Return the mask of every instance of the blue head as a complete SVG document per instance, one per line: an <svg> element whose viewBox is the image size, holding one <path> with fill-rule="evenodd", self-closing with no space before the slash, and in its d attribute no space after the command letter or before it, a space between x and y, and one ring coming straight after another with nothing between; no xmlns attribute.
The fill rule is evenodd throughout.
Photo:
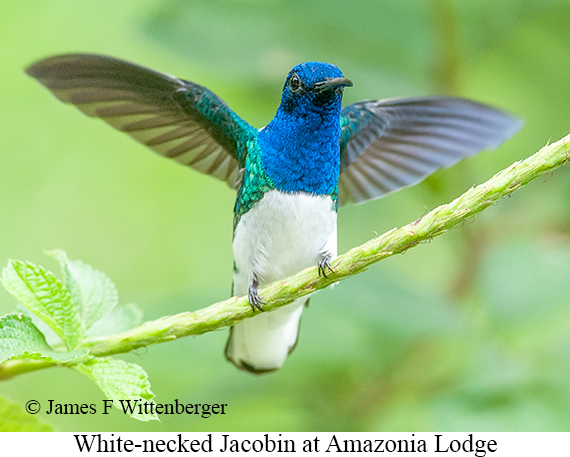
<svg viewBox="0 0 570 457"><path fill-rule="evenodd" d="M280 109L288 114L305 116L312 112L333 114L340 111L342 98L343 88L347 86L352 86L352 82L344 77L341 71L334 65L321 62L307 62L295 66L289 73L285 82L283 90Z"/></svg>
<svg viewBox="0 0 570 457"><path fill-rule="evenodd" d="M341 71L335 65L319 62L308 62L295 66L288 75L283 90L281 103L274 118L260 133L258 138L262 151L262 164L267 174L278 189L288 192L302 191L317 194L327 194L336 195L337 190L340 159L340 117L343 89L348 86L352 86L352 82L344 77Z"/></svg>

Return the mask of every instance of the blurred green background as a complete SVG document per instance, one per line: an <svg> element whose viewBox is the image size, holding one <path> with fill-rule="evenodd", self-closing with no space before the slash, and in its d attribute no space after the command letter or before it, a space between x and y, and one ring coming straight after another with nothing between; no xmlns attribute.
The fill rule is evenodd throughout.
<svg viewBox="0 0 570 457"><path fill-rule="evenodd" d="M220 95L236 112L257 127L265 125L276 111L285 74L297 63L315 59L337 64L356 85L345 93L345 103L367 99L447 93L469 97L504 108L527 120L523 131L496 151L483 153L435 175L419 185L366 205L342 207L339 217L339 252L362 243L379 233L411 221L544 145L569 133L570 81L570 1L520 0L394 0L340 1L230 0L172 1L101 0L94 2L28 0L4 5L0 20L0 263L10 258L27 259L57 271L56 264L41 253L57 247L107 273L117 285L122 303L133 301L144 309L146 319L197 309L228 297L231 288L233 192L223 183L158 157L127 137L59 102L22 71L36 59L69 51L110 54L206 85ZM122 357L142 365L148 371L158 402L228 403L227 414L204 419L193 416L162 417L162 423L141 423L120 414L43 417L61 431L278 431L570 430L570 406L570 167L524 188L456 230L380 264L330 290L317 293L303 318L299 345L281 371L258 378L238 371L222 357L227 330L150 347ZM99 404L104 396L90 380L72 370L52 369L23 375L0 384L0 394L24 404L28 400ZM15 309L13 297L1 290L0 313Z"/></svg>

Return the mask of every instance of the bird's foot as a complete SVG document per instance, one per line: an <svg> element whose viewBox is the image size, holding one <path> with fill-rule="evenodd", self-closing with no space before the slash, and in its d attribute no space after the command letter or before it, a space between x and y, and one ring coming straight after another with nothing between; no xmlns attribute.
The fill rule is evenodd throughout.
<svg viewBox="0 0 570 457"><path fill-rule="evenodd" d="M258 291L258 282L257 278L254 278L248 290L248 297L251 307L254 313L256 309L263 313L264 310L262 306L266 303L261 300Z"/></svg>
<svg viewBox="0 0 570 457"><path fill-rule="evenodd" d="M319 276L323 276L328 279L326 272L327 268L330 272L334 273L334 271L330 263L332 259L332 257L330 253L326 253L323 257L318 263L318 268Z"/></svg>

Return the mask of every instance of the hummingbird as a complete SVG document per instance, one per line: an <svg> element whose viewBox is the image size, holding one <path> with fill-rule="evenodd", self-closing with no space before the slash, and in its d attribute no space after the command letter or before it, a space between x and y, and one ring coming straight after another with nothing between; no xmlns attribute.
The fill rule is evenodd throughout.
<svg viewBox="0 0 570 457"><path fill-rule="evenodd" d="M518 131L522 124L519 119L493 107L463 98L443 96L365 100L342 107L343 90L354 85L334 64L320 62L305 62L294 67L286 77L279 106L273 119L264 128L256 129L240 117L220 98L204 86L119 59L101 55L71 54L46 58L30 66L26 72L47 88L60 100L74 105L86 115L99 118L165 157L220 179L237 191L233 223L233 295L247 295L255 315L231 327L225 357L240 369L259 374L278 370L296 346L301 315L308 299L304 297L274 311L264 312L264 304L259 287L284 278L304 268L317 265L320 275L333 273L332 261L337 255L337 215L339 207L350 202L357 204L382 197L392 192L417 183L438 169L448 167L487 148L495 148Z"/></svg>

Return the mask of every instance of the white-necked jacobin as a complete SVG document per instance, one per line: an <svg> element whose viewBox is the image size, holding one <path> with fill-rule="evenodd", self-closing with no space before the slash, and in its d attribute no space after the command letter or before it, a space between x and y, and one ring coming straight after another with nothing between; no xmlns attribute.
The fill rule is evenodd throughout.
<svg viewBox="0 0 570 457"><path fill-rule="evenodd" d="M46 58L29 67L27 73L38 80L64 102L73 104L89 116L98 117L164 156L225 181L237 191L234 213L234 295L248 295L252 309L260 313L232 327L225 352L227 359L241 369L256 373L270 372L281 367L297 342L300 318L307 297L274 311L263 313L263 302L257 287L283 278L309 266L318 265L320 274L332 272L331 261L337 254L337 211L339 206L351 201L358 203L381 197L391 192L418 182L439 168L452 166L462 158L499 145L519 129L522 121L494 108L466 99L445 96L361 101L341 108L343 89L353 85L335 65L319 62L308 62L295 66L286 77L281 102L274 119L264 128L256 129L240 118L215 94L203 86L124 61L100 55L74 54Z"/></svg>

